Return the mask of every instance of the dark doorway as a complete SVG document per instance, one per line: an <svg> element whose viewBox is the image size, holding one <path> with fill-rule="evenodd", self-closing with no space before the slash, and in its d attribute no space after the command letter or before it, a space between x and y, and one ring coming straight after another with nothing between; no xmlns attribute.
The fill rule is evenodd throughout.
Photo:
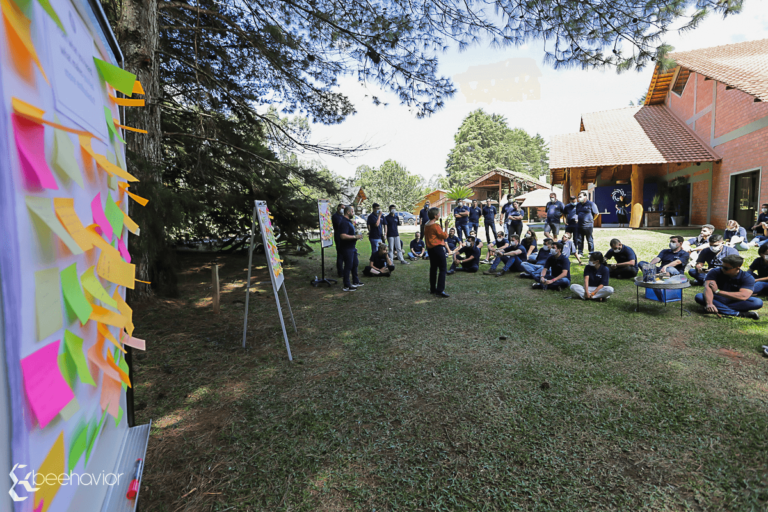
<svg viewBox="0 0 768 512"><path fill-rule="evenodd" d="M731 183L730 185L731 195L729 203L729 219L735 219L741 226L749 228L753 223L758 205L759 183L759 171L756 170L731 176Z"/></svg>

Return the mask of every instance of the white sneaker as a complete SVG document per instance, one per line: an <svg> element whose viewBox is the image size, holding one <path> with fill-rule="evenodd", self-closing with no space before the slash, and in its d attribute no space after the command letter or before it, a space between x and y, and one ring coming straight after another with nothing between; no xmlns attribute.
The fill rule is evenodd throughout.
<svg viewBox="0 0 768 512"><path fill-rule="evenodd" d="M355 282L352 286L356 288L364 286L364 283L360 282L356 283Z"/></svg>
<svg viewBox="0 0 768 512"><path fill-rule="evenodd" d="M356 288L352 287L350 288L344 287L342 290L342 291L347 292L352 292L356 291Z"/></svg>

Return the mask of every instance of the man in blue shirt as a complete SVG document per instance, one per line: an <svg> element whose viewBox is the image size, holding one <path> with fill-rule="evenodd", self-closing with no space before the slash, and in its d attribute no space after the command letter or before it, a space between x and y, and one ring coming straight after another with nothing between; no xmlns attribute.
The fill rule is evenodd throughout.
<svg viewBox="0 0 768 512"><path fill-rule="evenodd" d="M486 238L486 243L490 246L491 242L490 238L489 233L494 233L494 240L498 243L498 239L495 227L495 219L497 212L496 208L491 204L491 200L488 198L485 205L482 209L482 213L484 221L485 226Z"/></svg>
<svg viewBox="0 0 768 512"><path fill-rule="evenodd" d="M540 274L542 269L551 255L552 255L552 247L555 241L547 237L543 242L543 246L537 254L535 263L527 262L523 262L522 267L526 270L521 273L519 277L532 279L536 274Z"/></svg>
<svg viewBox="0 0 768 512"><path fill-rule="evenodd" d="M423 241L424 239L424 228L427 222L429 221L428 212L430 208L430 203L428 199L425 202L424 208L420 210L419 215L418 223L420 227L420 236Z"/></svg>
<svg viewBox="0 0 768 512"><path fill-rule="evenodd" d="M508 246L509 242L506 238L503 231L499 230L495 236L495 242L488 243L488 250L486 259L481 261L481 263L491 263L492 257L495 258L497 252L502 251Z"/></svg>
<svg viewBox="0 0 768 512"><path fill-rule="evenodd" d="M397 255L399 261L403 264L410 264L404 258L398 230L399 221L399 217L396 213L396 205L390 205L389 208L390 213L385 217L385 221L390 260L394 261L393 250Z"/></svg>
<svg viewBox="0 0 768 512"><path fill-rule="evenodd" d="M458 251L458 254L453 255L453 262L450 268L447 272L447 275L453 274L456 271L461 271L474 273L478 271L479 267L482 242L471 236L467 238L467 244ZM457 263L460 265L457 268Z"/></svg>
<svg viewBox="0 0 768 512"><path fill-rule="evenodd" d="M755 287L753 293L754 297L768 292L768 244L764 244L758 251L758 256L750 265L749 269L750 273L755 279Z"/></svg>
<svg viewBox="0 0 768 512"><path fill-rule="evenodd" d="M472 200L472 203L468 210L468 224L471 232L474 229L476 238L478 238L479 232L479 222L482 215L482 209L478 205L478 200Z"/></svg>
<svg viewBox="0 0 768 512"><path fill-rule="evenodd" d="M455 224L460 241L469 236L469 223L468 219L469 213L469 209L461 202L457 202L453 211L455 222Z"/></svg>
<svg viewBox="0 0 768 512"><path fill-rule="evenodd" d="M761 213L758 215L757 222L750 228L756 238L751 242L756 245L768 242L768 204L763 204L761 207Z"/></svg>
<svg viewBox="0 0 768 512"><path fill-rule="evenodd" d="M334 232L334 243L336 247L336 264L338 277L343 277L343 255L340 246L340 235L339 237L340 230L339 228L340 224L344 218L344 212L345 205L339 204L336 211L331 217L332 225Z"/></svg>
<svg viewBox="0 0 768 512"><path fill-rule="evenodd" d="M704 306L707 313L714 313L719 315L736 316L758 320L760 315L755 311L763 307L763 301L753 296L755 281L754 277L741 269L744 259L736 254L725 257L722 261L722 266L712 270L706 275L704 293L700 293L695 296L695 301Z"/></svg>
<svg viewBox="0 0 768 512"><path fill-rule="evenodd" d="M675 235L670 237L669 249L662 250L649 264L654 265L661 263L661 267L657 268L657 272L668 273L671 275L679 275L684 273L684 270L689 259L689 254L681 248L684 240L682 236ZM637 265L641 268L649 262L642 261Z"/></svg>
<svg viewBox="0 0 768 512"><path fill-rule="evenodd" d="M580 256L572 239L572 234L566 231L563 235L561 241L563 245L563 255L567 257L574 256L576 259L579 265L582 265L582 261Z"/></svg>
<svg viewBox="0 0 768 512"><path fill-rule="evenodd" d="M355 245L357 241L363 238L363 234L357 234L354 225L354 207L348 205L344 210L344 216L339 225L340 248L343 256L343 274L344 286L343 291L348 292L355 291L358 287L363 286L358 277L358 257ZM352 277L352 281L350 281L350 273Z"/></svg>
<svg viewBox="0 0 768 512"><path fill-rule="evenodd" d="M570 202L566 204L563 210L563 214L566 222L565 231L571 235L571 239L575 241L578 237L578 215L576 211L576 208L578 204L576 196L570 196Z"/></svg>
<svg viewBox="0 0 768 512"><path fill-rule="evenodd" d="M422 241L419 233L415 233L414 238L410 243L410 250L408 255L412 260L416 260L421 258L428 259L429 257L426 251L426 247L424 242Z"/></svg>
<svg viewBox="0 0 768 512"><path fill-rule="evenodd" d="M374 203L372 206L372 213L367 217L368 235L371 246L371 253L372 255L377 253L379 244L383 242L382 233L383 216L380 207L378 203Z"/></svg>
<svg viewBox="0 0 768 512"><path fill-rule="evenodd" d="M485 275L494 275L500 277L510 270L521 271L523 270L522 264L525 253L525 250L521 244L518 235L514 234L509 236L509 242L504 249L496 249L496 256L490 270L482 273ZM501 261L505 264L501 271L496 272L496 268Z"/></svg>
<svg viewBox="0 0 768 512"><path fill-rule="evenodd" d="M554 244L550 256L539 273L534 275L536 282L532 284L532 288L537 289L552 289L557 291L569 287L570 283L570 260L562 254L563 244L559 242Z"/></svg>
<svg viewBox="0 0 768 512"><path fill-rule="evenodd" d="M511 195L510 195L506 204L501 207L500 223L502 224L502 228L504 231L504 236L507 237L509 236L509 226L508 217L509 213L513 208L512 199Z"/></svg>
<svg viewBox="0 0 768 512"><path fill-rule="evenodd" d="M609 260L615 258L616 263L609 265L610 273L610 277L617 278L630 278L634 279L637 275L638 271L638 262L637 257L633 249L624 245L619 239L615 238L610 241L610 249L605 255L605 260Z"/></svg>
<svg viewBox="0 0 768 512"><path fill-rule="evenodd" d="M550 192L549 201L546 205L546 223L544 229L545 236L553 239L557 237L560 229L560 220L564 212L565 206L562 202L558 200L555 192Z"/></svg>
<svg viewBox="0 0 768 512"><path fill-rule="evenodd" d="M586 239L589 253L594 252L593 229L594 216L599 214L598 208L594 202L588 200L588 194L583 191L579 193L576 209L578 220L578 229L577 246L580 254L583 254L585 238Z"/></svg>
<svg viewBox="0 0 768 512"><path fill-rule="evenodd" d="M708 243L708 247L702 250L694 267L687 272L693 279L692 285L704 285L706 277L709 271L722 265L722 260L726 257L733 254L738 254L738 250L728 246L724 243L722 235L714 234L709 237ZM704 271L704 265L708 267Z"/></svg>

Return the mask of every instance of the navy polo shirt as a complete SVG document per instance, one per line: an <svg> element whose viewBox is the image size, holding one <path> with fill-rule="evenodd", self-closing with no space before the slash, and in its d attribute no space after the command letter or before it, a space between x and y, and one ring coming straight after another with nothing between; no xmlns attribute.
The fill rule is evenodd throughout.
<svg viewBox="0 0 768 512"><path fill-rule="evenodd" d="M418 241L414 239L410 243L410 250L415 253L421 253L423 250L425 246L424 242L421 240Z"/></svg>
<svg viewBox="0 0 768 512"><path fill-rule="evenodd" d="M446 238L445 242L446 242L451 250L454 250L457 245L459 244L460 240L454 235Z"/></svg>
<svg viewBox="0 0 768 512"><path fill-rule="evenodd" d="M399 236L398 228L399 216L390 214L382 218L383 221L385 221L387 230L387 237L395 237Z"/></svg>
<svg viewBox="0 0 768 512"><path fill-rule="evenodd" d="M334 239L337 246L339 245L339 227L344 217L342 214L337 212L332 215L331 219L334 232Z"/></svg>
<svg viewBox="0 0 768 512"><path fill-rule="evenodd" d="M608 260L614 257L617 263L625 263L634 260L635 262L634 267L637 271L638 263L637 257L634 251L629 247L623 244L621 251L616 252L611 248L605 255L605 259Z"/></svg>
<svg viewBox="0 0 768 512"><path fill-rule="evenodd" d="M537 253L536 264L539 265L544 265L550 256L551 251L545 248L543 248Z"/></svg>
<svg viewBox="0 0 768 512"><path fill-rule="evenodd" d="M560 201L554 201L556 202L549 201L546 206L546 214L548 222L559 222L565 208L564 204Z"/></svg>
<svg viewBox="0 0 768 512"><path fill-rule="evenodd" d="M708 244L708 240L709 239L705 240L699 235L699 236L691 238L688 241L689 245L694 246L699 246L704 244Z"/></svg>
<svg viewBox="0 0 768 512"><path fill-rule="evenodd" d="M382 237L382 225L384 222L384 218L383 214L377 227L376 223L378 218L378 214L372 213L367 217L367 222L369 231L368 235L369 239L376 240L380 240Z"/></svg>
<svg viewBox="0 0 768 512"><path fill-rule="evenodd" d="M710 269L721 266L723 258L729 255L738 255L738 251L734 248L723 245L719 253L715 254L711 249L711 246L702 250L696 263L706 263L708 268Z"/></svg>
<svg viewBox="0 0 768 512"><path fill-rule="evenodd" d="M750 265L749 269L759 278L763 278L768 277L768 262L762 256L758 256Z"/></svg>
<svg viewBox="0 0 768 512"><path fill-rule="evenodd" d="M758 216L756 224L758 224L758 225L763 222L764 222L768 223L768 213L762 213L758 215Z"/></svg>
<svg viewBox="0 0 768 512"><path fill-rule="evenodd" d="M371 256L370 261L371 265L379 269L383 268L387 266L387 254L381 254L377 251Z"/></svg>
<svg viewBox="0 0 768 512"><path fill-rule="evenodd" d="M419 218L421 219L422 225L427 223L429 220L428 210L425 206L425 208L421 209L419 213Z"/></svg>
<svg viewBox="0 0 768 512"><path fill-rule="evenodd" d="M507 219L508 213L512 208L512 203L508 203L501 207L502 221L502 223L506 223Z"/></svg>
<svg viewBox="0 0 768 512"><path fill-rule="evenodd" d="M567 271L566 279L567 277L570 281L570 261L567 257L563 255L557 256L551 255L547 260L544 267L550 270L551 274L551 278L557 278L561 274L563 270Z"/></svg>
<svg viewBox="0 0 768 512"><path fill-rule="evenodd" d="M474 256L474 259L467 263L473 265L479 265L480 259L481 250L476 246L465 246L458 251L463 257L465 259L471 257L469 256Z"/></svg>
<svg viewBox="0 0 768 512"><path fill-rule="evenodd" d="M576 226L578 223L578 214L576 210L576 205L570 203L564 206L563 213L566 218L566 222L568 226Z"/></svg>
<svg viewBox="0 0 768 512"><path fill-rule="evenodd" d="M733 236L741 237L745 242L747 239L747 235L745 227L740 227L736 230L725 230L724 232L723 239L727 242L729 242Z"/></svg>
<svg viewBox="0 0 768 512"><path fill-rule="evenodd" d="M531 246L535 247L534 248L534 250L537 246L537 242L536 240L532 238L528 239L523 237L523 241L521 243L527 253Z"/></svg>
<svg viewBox="0 0 768 512"><path fill-rule="evenodd" d="M493 224L497 211L495 207L486 205L482 209L482 214L486 224Z"/></svg>
<svg viewBox="0 0 768 512"><path fill-rule="evenodd" d="M578 219L578 226L587 228L593 226L594 216L599 214L599 212L594 202L588 200L583 203L578 203L576 206L576 211Z"/></svg>
<svg viewBox="0 0 768 512"><path fill-rule="evenodd" d="M588 286L592 287L596 287L600 285L607 286L609 285L609 270L606 265L601 265L599 269L596 268L590 265L584 268L584 277L589 277Z"/></svg>
<svg viewBox="0 0 768 512"><path fill-rule="evenodd" d="M676 253L669 249L663 249L657 256L661 261L661 266L665 266L675 260L679 259L681 263L675 267L679 272L683 272L688 261L690 256L686 251L680 250Z"/></svg>
<svg viewBox="0 0 768 512"><path fill-rule="evenodd" d="M719 290L729 292L737 292L743 289L754 290L755 282L755 278L748 273L741 270L739 270L738 274L732 278L726 275L722 269L718 267L709 271L705 279L707 281L715 281Z"/></svg>
<svg viewBox="0 0 768 512"><path fill-rule="evenodd" d="M523 215L523 211L519 209L510 208L508 211L508 215L512 216L511 222L522 222Z"/></svg>
<svg viewBox="0 0 768 512"><path fill-rule="evenodd" d="M470 223L479 223L480 218L482 214L482 212L481 208L477 207L469 207L469 216L468 218Z"/></svg>
<svg viewBox="0 0 768 512"><path fill-rule="evenodd" d="M352 235L356 235L356 231L353 222L345 217L343 217L341 222L339 226L339 233L342 234ZM350 250L354 249L357 240L353 239L340 239L339 243L339 247L343 250Z"/></svg>
<svg viewBox="0 0 768 512"><path fill-rule="evenodd" d="M468 225L469 220L467 216L463 216L458 218L454 217L456 227L457 226L461 226ZM468 207L461 205L453 210L455 216L463 212L468 212Z"/></svg>

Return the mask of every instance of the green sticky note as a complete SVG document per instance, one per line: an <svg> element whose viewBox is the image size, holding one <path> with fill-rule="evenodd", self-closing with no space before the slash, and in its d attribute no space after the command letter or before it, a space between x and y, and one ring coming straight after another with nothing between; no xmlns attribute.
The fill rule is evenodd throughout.
<svg viewBox="0 0 768 512"><path fill-rule="evenodd" d="M104 109L105 117L108 128L109 134L110 132L110 137L114 136L121 142L125 145L125 140L121 136L114 123L112 113L109 107L105 106Z"/></svg>
<svg viewBox="0 0 768 512"><path fill-rule="evenodd" d="M113 233L117 239L121 237L124 220L124 213L116 203L111 199L111 193L108 192L104 211L106 217L113 229Z"/></svg>
<svg viewBox="0 0 768 512"><path fill-rule="evenodd" d="M124 357L121 357L119 362L117 366L127 374L129 374L129 367ZM123 382L122 385L122 390L126 392L127 386L127 384ZM115 350L117 352L118 352L116 348Z"/></svg>
<svg viewBox="0 0 768 512"><path fill-rule="evenodd" d="M74 380L77 374L77 369L75 365L73 360L69 356L65 349L64 353L58 355L58 365L61 373L70 388L74 389Z"/></svg>
<svg viewBox="0 0 768 512"><path fill-rule="evenodd" d="M75 467L86 450L87 446L87 442L88 424L81 422L74 431L70 443L70 447L68 459L68 472L71 472Z"/></svg>
<svg viewBox="0 0 768 512"><path fill-rule="evenodd" d="M94 381L89 369L82 346L84 340L66 329L64 337L66 355L73 361L77 374L82 382L96 387L96 382Z"/></svg>
<svg viewBox="0 0 768 512"><path fill-rule="evenodd" d="M59 17L49 2L49 0L38 0L38 2L46 13L48 14L61 30L62 32L66 33L65 29Z"/></svg>
<svg viewBox="0 0 768 512"><path fill-rule="evenodd" d="M73 397L71 401L59 412L59 416L60 415L64 421L68 421L80 408L79 403L76 397Z"/></svg>
<svg viewBox="0 0 768 512"><path fill-rule="evenodd" d="M105 410L102 415L100 420L97 422L95 418L91 421L88 430L88 438L86 452L86 457L85 462L87 466L87 464L96 439L100 433L102 427L108 410Z"/></svg>
<svg viewBox="0 0 768 512"><path fill-rule="evenodd" d="M38 342L43 340L63 327L63 316L61 300L61 288L58 267L52 268L35 272L35 298L37 322Z"/></svg>
<svg viewBox="0 0 768 512"><path fill-rule="evenodd" d="M93 308L87 300L81 288L77 273L76 263L73 264L61 271L61 285L64 298L67 305L77 316L81 324L85 324L89 319Z"/></svg>
<svg viewBox="0 0 768 512"><path fill-rule="evenodd" d="M84 188L83 176L80 167L75 158L75 147L69 135L64 130L54 129L54 139L52 165L55 170L63 177L68 177L77 183L82 188Z"/></svg>
<svg viewBox="0 0 768 512"><path fill-rule="evenodd" d="M115 420L115 426L118 427L123 415L123 411L122 407L119 407L119 412L117 417L113 419Z"/></svg>
<svg viewBox="0 0 768 512"><path fill-rule="evenodd" d="M117 90L123 93L128 97L132 97L134 84L136 80L136 75L128 72L116 66L94 57L94 61L101 78Z"/></svg>

